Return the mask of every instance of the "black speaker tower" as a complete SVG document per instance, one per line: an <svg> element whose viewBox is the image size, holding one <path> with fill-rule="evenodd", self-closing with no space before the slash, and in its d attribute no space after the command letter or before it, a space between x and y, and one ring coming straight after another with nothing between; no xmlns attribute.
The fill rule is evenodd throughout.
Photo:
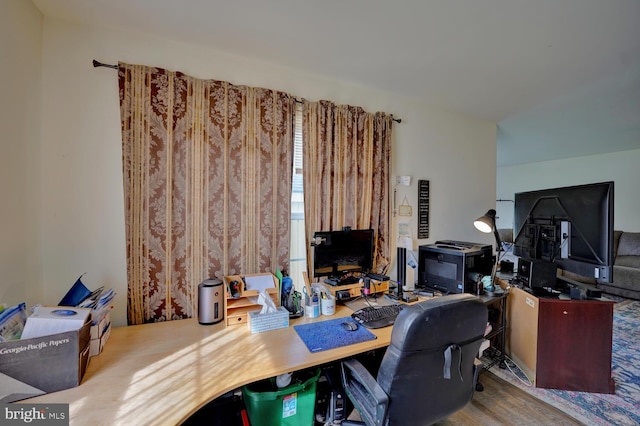
<svg viewBox="0 0 640 426"><path fill-rule="evenodd" d="M397 296L398 300L403 300L403 287L406 283L406 248L402 247L398 247L397 250Z"/></svg>
<svg viewBox="0 0 640 426"><path fill-rule="evenodd" d="M406 302L407 303L415 301L419 298L411 293L403 293L403 287L406 283L407 280L406 275L406 262L407 264L406 255L406 248L402 247L397 247L397 287L396 294L392 296L400 301Z"/></svg>

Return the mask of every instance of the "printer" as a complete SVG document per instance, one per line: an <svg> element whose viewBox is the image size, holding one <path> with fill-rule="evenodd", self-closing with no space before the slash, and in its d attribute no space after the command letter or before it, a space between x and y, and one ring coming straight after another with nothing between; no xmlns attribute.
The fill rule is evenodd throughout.
<svg viewBox="0 0 640 426"><path fill-rule="evenodd" d="M492 246L478 243L449 240L440 240L432 244L419 246L418 287L429 289L434 289L446 294L469 293L476 294L478 283L484 275L492 275L493 263Z"/></svg>

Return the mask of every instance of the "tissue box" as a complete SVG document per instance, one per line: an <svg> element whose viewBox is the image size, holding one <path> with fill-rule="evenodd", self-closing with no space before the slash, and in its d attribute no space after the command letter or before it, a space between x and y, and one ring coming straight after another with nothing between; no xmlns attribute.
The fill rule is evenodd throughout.
<svg viewBox="0 0 640 426"><path fill-rule="evenodd" d="M248 323L251 333L254 334L281 328L285 328L289 326L289 312L285 307L279 306L276 312L261 314L260 311L252 311L248 313L249 319Z"/></svg>

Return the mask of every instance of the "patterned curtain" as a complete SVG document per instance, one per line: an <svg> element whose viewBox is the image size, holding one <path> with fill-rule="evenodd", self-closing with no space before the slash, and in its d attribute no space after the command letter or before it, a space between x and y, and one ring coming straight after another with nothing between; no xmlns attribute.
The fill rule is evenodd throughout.
<svg viewBox="0 0 640 426"><path fill-rule="evenodd" d="M206 278L289 269L290 203L295 99L287 94L260 88L237 86L221 81L196 79L181 73L143 66L119 63L119 78L123 155L128 281L128 323L136 324L194 317L197 307L197 285Z"/></svg>
<svg viewBox="0 0 640 426"><path fill-rule="evenodd" d="M393 116L382 113L367 113L361 108L347 105L337 106L327 101L312 102L304 101L303 106L304 195L305 231L308 242L316 231L338 230L347 225L354 229L374 229L376 233L376 243L374 257L374 268L377 272L386 271L390 261L389 184L392 126ZM307 248L308 270L312 272L310 244L306 244Z"/></svg>

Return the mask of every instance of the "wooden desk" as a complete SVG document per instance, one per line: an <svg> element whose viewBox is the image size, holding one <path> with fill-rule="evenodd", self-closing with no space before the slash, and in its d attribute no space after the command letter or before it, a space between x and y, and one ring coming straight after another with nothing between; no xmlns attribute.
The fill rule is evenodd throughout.
<svg viewBox="0 0 640 426"><path fill-rule="evenodd" d="M207 403L231 390L256 381L285 373L328 363L389 345L392 327L371 330L378 339L316 353L310 352L292 327L252 335L245 324L225 327L223 323L211 326L199 325L196 319L151 324L114 328L102 354L91 358L87 371L80 386L22 401L26 403L69 403L71 425L173 425L181 423ZM343 306L338 306L336 314L330 317L322 316L316 319L301 318L290 321L291 326L349 315L352 311Z"/></svg>

